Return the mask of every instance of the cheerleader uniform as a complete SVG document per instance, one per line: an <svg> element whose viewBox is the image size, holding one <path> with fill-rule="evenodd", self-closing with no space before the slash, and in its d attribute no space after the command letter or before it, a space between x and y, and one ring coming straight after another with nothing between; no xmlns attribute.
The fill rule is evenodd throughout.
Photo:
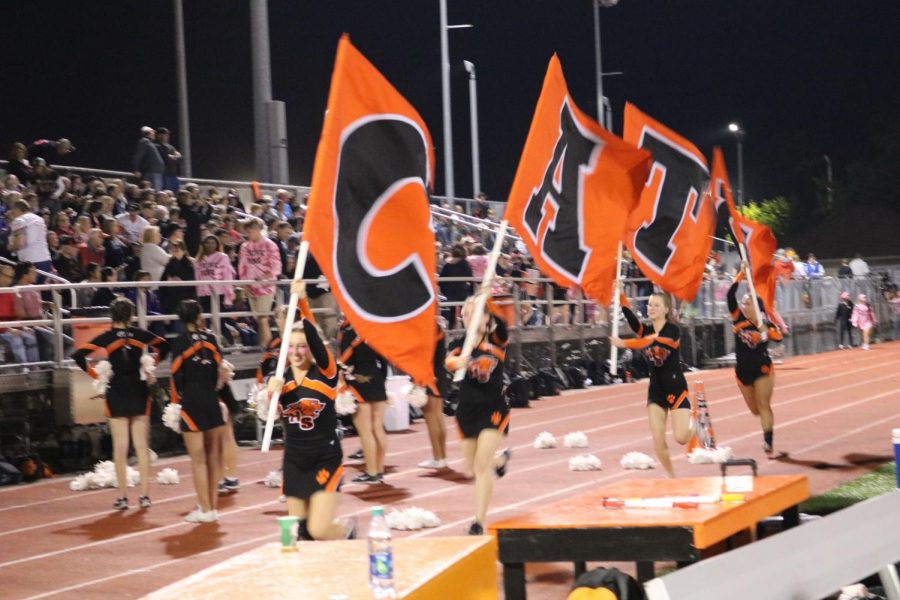
<svg viewBox="0 0 900 600"><path fill-rule="evenodd" d="M737 289L744 274L742 270L735 278L727 294L727 304L733 323L733 331L735 338L735 352L736 360L735 373L737 378L743 385L751 386L758 378L773 374L773 365L767 349L768 340L779 341L784 338L775 325L768 320L763 305L761 314L763 322L764 330L760 331L756 323L747 319L740 310L736 297Z"/></svg>
<svg viewBox="0 0 900 600"><path fill-rule="evenodd" d="M625 347L642 353L650 365L650 379L647 404L655 404L666 410L683 409L691 409L687 383L681 368L680 353L680 331L677 325L667 321L660 331L653 337L654 331L652 324L645 326L632 311L623 296L622 301L622 311L629 325L636 335L634 339L623 340Z"/></svg>
<svg viewBox="0 0 900 600"><path fill-rule="evenodd" d="M495 328L486 341L482 341L473 349L464 379L460 383L459 403L456 413L456 418L462 437L468 439L476 439L483 429L496 429L505 435L509 433L510 407L503 395L503 375L508 339L508 330L503 318L494 313L494 309L488 302L490 311L488 328L493 323ZM448 356L460 356L464 342L464 337L453 340L448 350Z"/></svg>
<svg viewBox="0 0 900 600"><path fill-rule="evenodd" d="M214 334L208 329L182 333L174 342L172 348L173 359L170 380L170 401L182 405L181 418L181 431L199 432L206 431L225 424L219 402L217 387L221 358L220 349Z"/></svg>
<svg viewBox="0 0 900 600"><path fill-rule="evenodd" d="M287 496L307 500L317 491L338 492L343 479L342 450L336 433L337 419L335 408L338 381L336 364L332 355L319 336L307 300L301 300L302 323L309 351L314 361L303 379L299 382L294 379L293 370L289 365L284 374L285 382L279 398L279 402L285 438L285 446L283 462L283 494Z"/></svg>
<svg viewBox="0 0 900 600"><path fill-rule="evenodd" d="M437 336L435 349L433 359L433 367L435 379L427 388L429 395L440 398L446 398L452 381L452 375L448 373L445 363L447 352L445 342L446 335L445 330L439 319L437 325Z"/></svg>
<svg viewBox="0 0 900 600"><path fill-rule="evenodd" d="M346 385L359 403L374 402L382 402L387 400L385 385L387 373L387 361L361 339L348 321L344 321L339 329L338 342L341 354L340 363L348 367L353 367L351 378L346 378Z"/></svg>
<svg viewBox="0 0 900 600"><path fill-rule="evenodd" d="M72 357L78 366L93 378L97 378L96 372L87 362L87 357L99 350L105 350L113 371L106 393L106 417L131 417L150 414L151 403L147 382L140 379L140 360L145 350L153 352L157 363L168 353L169 345L165 340L144 329L130 327L126 329L114 328L99 335L73 352Z"/></svg>

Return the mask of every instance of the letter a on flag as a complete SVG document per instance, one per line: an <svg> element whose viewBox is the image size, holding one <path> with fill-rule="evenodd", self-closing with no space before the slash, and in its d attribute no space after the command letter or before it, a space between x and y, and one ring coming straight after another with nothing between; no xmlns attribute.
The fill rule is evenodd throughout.
<svg viewBox="0 0 900 600"><path fill-rule="evenodd" d="M630 215L626 243L635 261L645 276L665 290L684 300L692 301L701 284L716 222L714 209L709 194L709 171L705 157L691 142L643 113L631 104L625 104L624 140L649 151L653 157L653 164L637 210Z"/></svg>
<svg viewBox="0 0 900 600"><path fill-rule="evenodd" d="M362 339L420 384L430 384L434 378L432 362L436 339L435 239L430 224L429 191L433 183L433 154L431 137L419 114L351 43L345 34L339 43L322 134L318 147L303 233L341 308Z"/></svg>
<svg viewBox="0 0 900 600"><path fill-rule="evenodd" d="M608 132L577 108L569 95L559 59L554 55L551 59L514 182L508 200L505 217L520 234L541 271L563 287L580 286L588 296L603 304L609 303L615 276L617 247L624 236L628 215L635 208L649 168L650 156Z"/></svg>
<svg viewBox="0 0 900 600"><path fill-rule="evenodd" d="M724 221L735 242L744 246L748 258L753 281L758 297L763 300L767 311L774 310L775 278L773 262L773 255L777 247L777 242L770 228L743 216L736 210L728 177L723 154L719 147L713 149L713 163L711 181L711 189L715 202L717 216L720 223Z"/></svg>

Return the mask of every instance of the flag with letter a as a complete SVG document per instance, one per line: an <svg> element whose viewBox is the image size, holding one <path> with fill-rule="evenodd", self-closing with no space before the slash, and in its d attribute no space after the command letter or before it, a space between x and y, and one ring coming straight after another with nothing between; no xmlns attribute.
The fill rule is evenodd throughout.
<svg viewBox="0 0 900 600"><path fill-rule="evenodd" d="M763 300L768 311L774 310L775 280L773 257L777 247L777 242L770 228L742 215L736 210L726 168L723 153L717 146L713 151L713 162L711 180L711 190L715 202L717 217L720 223L726 223L728 231L736 243L744 246L748 259L754 285L758 296Z"/></svg>
<svg viewBox="0 0 900 600"><path fill-rule="evenodd" d="M434 379L432 359L436 342L435 236L430 225L429 190L433 183L433 148L429 132L419 114L353 45L345 34L339 43L322 134L318 147L303 233L341 308L361 338L419 384L430 384Z"/></svg>
<svg viewBox="0 0 900 600"><path fill-rule="evenodd" d="M541 271L563 287L580 286L588 296L603 304L609 303L615 274L617 246L624 236L627 217L636 205L649 168L650 154L630 145L608 132L578 109L570 97L558 58L555 54L551 59L507 205L505 217L519 233Z"/></svg>
<svg viewBox="0 0 900 600"><path fill-rule="evenodd" d="M701 284L716 222L714 208L709 197L709 171L705 157L692 143L669 128L646 115L630 103L625 106L624 139L638 147L649 151L653 157L653 163L637 209L630 215L626 243L635 261L645 276L665 290L684 300L692 301Z"/></svg>

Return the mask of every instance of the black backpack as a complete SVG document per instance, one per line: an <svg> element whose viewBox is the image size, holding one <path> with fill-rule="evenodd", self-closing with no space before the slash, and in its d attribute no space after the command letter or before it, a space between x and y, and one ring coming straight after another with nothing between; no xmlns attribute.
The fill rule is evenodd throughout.
<svg viewBox="0 0 900 600"><path fill-rule="evenodd" d="M529 401L531 394L532 380L519 374L510 374L504 373L504 394L508 405L512 408L527 408L531 405Z"/></svg>
<svg viewBox="0 0 900 600"><path fill-rule="evenodd" d="M646 595L642 586L634 578L615 568L607 568L599 567L581 575L577 580L573 589L582 588L599 589L603 588L613 592L618 600L646 600Z"/></svg>

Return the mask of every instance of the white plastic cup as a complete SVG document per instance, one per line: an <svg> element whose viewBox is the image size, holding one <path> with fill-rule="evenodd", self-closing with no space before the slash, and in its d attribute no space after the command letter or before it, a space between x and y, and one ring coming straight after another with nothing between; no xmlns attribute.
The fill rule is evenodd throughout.
<svg viewBox="0 0 900 600"><path fill-rule="evenodd" d="M897 488L900 489L900 427L892 430L892 438L894 450L895 462L895 466L898 470L897 471Z"/></svg>

